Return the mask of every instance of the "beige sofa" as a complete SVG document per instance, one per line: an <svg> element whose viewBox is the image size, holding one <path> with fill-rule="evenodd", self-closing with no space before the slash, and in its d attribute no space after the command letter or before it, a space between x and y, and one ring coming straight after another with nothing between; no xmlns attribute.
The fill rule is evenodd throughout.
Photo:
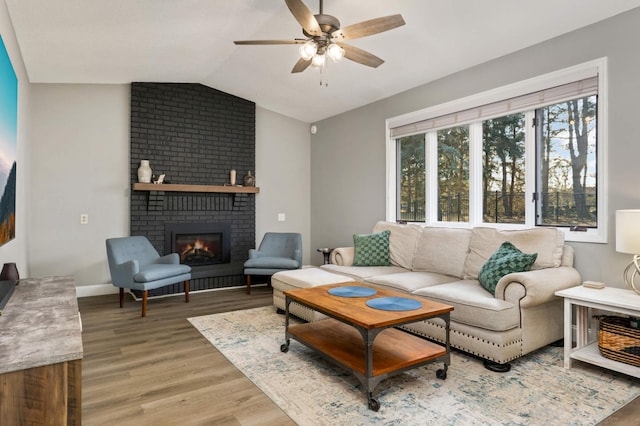
<svg viewBox="0 0 640 426"><path fill-rule="evenodd" d="M272 278L275 306L284 310L284 297L282 292L288 289L340 282L363 282L380 287L408 293L452 305L450 339L452 346L485 359L487 368L497 371L508 371L510 361L563 338L563 301L554 295L556 291L581 284L581 277L573 266L573 248L564 244L564 233L554 228L540 228L510 231L479 227L473 229L434 227L378 222L372 232L390 231L389 242L391 266L353 266L354 247L336 248L331 255L331 263L322 267L277 273ZM525 253L537 253L537 258L530 271L504 275L497 284L495 296L481 286L477 278L480 270L486 261L506 240ZM445 340L444 321L437 319L412 324L406 327L409 331L440 342ZM310 321L322 318L320 314L298 307L290 306L292 313Z"/></svg>

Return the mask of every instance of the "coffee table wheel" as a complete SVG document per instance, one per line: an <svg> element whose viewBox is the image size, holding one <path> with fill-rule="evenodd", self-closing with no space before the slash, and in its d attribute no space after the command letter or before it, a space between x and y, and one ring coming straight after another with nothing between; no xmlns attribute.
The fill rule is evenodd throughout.
<svg viewBox="0 0 640 426"><path fill-rule="evenodd" d="M286 353L288 352L289 348L289 342L282 344L280 348L281 352Z"/></svg>
<svg viewBox="0 0 640 426"><path fill-rule="evenodd" d="M442 380L446 380L447 376L447 369L445 368L441 369L438 369L436 372L436 376L437 378Z"/></svg>
<svg viewBox="0 0 640 426"><path fill-rule="evenodd" d="M368 404L368 408L376 412L380 409L380 405L378 401L374 398L370 396L369 395Z"/></svg>

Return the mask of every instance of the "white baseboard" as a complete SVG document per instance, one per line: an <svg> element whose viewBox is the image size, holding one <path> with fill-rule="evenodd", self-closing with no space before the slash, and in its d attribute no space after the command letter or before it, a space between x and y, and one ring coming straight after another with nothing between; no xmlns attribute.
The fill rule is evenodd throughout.
<svg viewBox="0 0 640 426"><path fill-rule="evenodd" d="M95 285L88 285L76 286L76 293L78 298L82 297L86 297L102 295L113 294L118 294L118 288L110 284L97 284Z"/></svg>
<svg viewBox="0 0 640 426"><path fill-rule="evenodd" d="M98 284L94 285L90 285L76 286L76 293L78 298L83 297L87 297L111 294L116 294L119 292L118 288L110 284ZM191 293L226 290L244 287L244 285L241 286L229 287L193 291L189 292ZM154 296L152 298L169 297L185 293L177 293L175 294ZM255 284L257 285L252 285L252 287L266 286L266 284ZM132 294L135 300L140 300Z"/></svg>

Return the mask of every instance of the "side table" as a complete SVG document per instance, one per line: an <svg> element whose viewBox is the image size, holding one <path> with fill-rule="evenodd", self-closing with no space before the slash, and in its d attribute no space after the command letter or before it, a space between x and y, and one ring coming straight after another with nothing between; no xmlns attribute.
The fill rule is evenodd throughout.
<svg viewBox="0 0 640 426"><path fill-rule="evenodd" d="M330 262L330 256L332 252L335 249L331 248L318 248L317 251L323 254L324 258L324 264L329 264Z"/></svg>
<svg viewBox="0 0 640 426"><path fill-rule="evenodd" d="M572 360L574 359L640 378L640 368L632 365L623 363L603 357L600 353L597 340L597 327L591 327L598 322L592 320L591 309L597 309L636 317L640 317L640 296L627 289L608 287L601 289L595 289L577 286L556 292L556 295L564 298L564 367L570 369ZM572 348L572 306L575 306L576 314L576 347ZM590 341L588 334L589 328L593 328L595 338Z"/></svg>

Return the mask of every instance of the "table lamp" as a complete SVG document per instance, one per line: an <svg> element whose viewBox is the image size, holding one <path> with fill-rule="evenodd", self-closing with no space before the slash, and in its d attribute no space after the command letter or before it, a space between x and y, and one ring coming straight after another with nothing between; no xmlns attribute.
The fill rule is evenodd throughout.
<svg viewBox="0 0 640 426"><path fill-rule="evenodd" d="M637 275L640 274L640 215L640 209L634 209L632 210L616 210L616 251L623 253L634 254L632 262L624 269L623 276L626 285L640 295L640 286L637 287L634 282Z"/></svg>

